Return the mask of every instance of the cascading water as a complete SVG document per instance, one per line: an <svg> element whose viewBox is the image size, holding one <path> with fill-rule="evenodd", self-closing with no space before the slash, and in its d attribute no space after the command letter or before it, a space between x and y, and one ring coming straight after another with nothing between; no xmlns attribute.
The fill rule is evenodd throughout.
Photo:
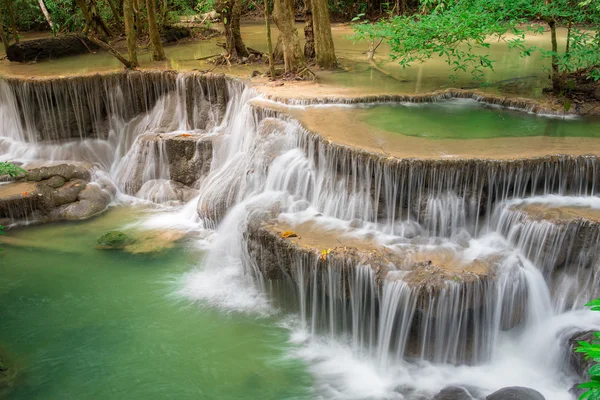
<svg viewBox="0 0 600 400"><path fill-rule="evenodd" d="M278 308L292 315L281 322L292 330L292 340L298 344L295 356L305 359L315 374L318 395L327 398L429 398L446 385L476 386L479 398L506 385L532 386L550 399L567 399L575 378L566 369L564 344L571 333L600 328L600 320L580 307L598 293L600 270L597 251L600 229L589 224L562 224L528 219L519 207L525 203L538 204L557 198L571 206L596 208L600 163L593 157L553 157L515 161L452 160L432 161L390 159L338 145L306 130L285 115L256 106L256 93L237 82L218 77L150 73L94 77L44 83L0 82L1 159L28 163L44 161L88 161L111 180L123 195L169 205L176 199L189 200L180 208L156 216L147 226L194 225L215 230L199 241L209 250L201 268L185 276L181 294L228 310L269 313ZM403 256L401 264L393 257L377 266L367 257L322 256L289 247L278 248L258 234L267 222L294 227L308 226L319 233L314 242L318 248L331 232L345 234L339 245L352 241ZM211 162L205 176L187 186L175 181L168 141L190 138L195 144L189 160L197 160L201 141L211 139ZM418 267L430 272L433 259L458 268L451 274L442 270L434 281L420 281L411 272ZM460 270L475 265L473 272Z"/></svg>

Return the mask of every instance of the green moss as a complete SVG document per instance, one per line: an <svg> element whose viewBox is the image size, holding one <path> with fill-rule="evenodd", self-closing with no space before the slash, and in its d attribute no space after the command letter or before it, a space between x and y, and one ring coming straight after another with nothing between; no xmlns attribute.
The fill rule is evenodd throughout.
<svg viewBox="0 0 600 400"><path fill-rule="evenodd" d="M117 231L110 231L100 237L97 241L97 248L102 249L121 249L130 244L134 243L136 241L131 237L123 232Z"/></svg>

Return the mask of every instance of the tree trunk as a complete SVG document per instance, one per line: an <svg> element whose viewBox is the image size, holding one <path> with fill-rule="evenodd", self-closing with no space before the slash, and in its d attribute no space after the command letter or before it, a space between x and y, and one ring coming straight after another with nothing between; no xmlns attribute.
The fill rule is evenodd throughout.
<svg viewBox="0 0 600 400"><path fill-rule="evenodd" d="M270 22L269 1L265 0L264 2L265 12L265 20L266 28L267 42L269 62L269 67L270 71L271 79L275 79L276 75L275 72L274 61L272 41L271 34Z"/></svg>
<svg viewBox="0 0 600 400"><path fill-rule="evenodd" d="M120 18L120 14L116 6L115 5L114 0L108 0L108 3L110 8L113 15L113 21L115 25L119 31L121 30L123 26Z"/></svg>
<svg viewBox="0 0 600 400"><path fill-rule="evenodd" d="M311 0L304 0L304 15L305 19L304 34L305 38L304 55L307 60L313 60L315 57L315 47L313 26L312 9L310 4Z"/></svg>
<svg viewBox="0 0 600 400"><path fill-rule="evenodd" d="M5 0L6 7L9 20L11 35L13 36L13 40L17 43L19 43L19 36L13 9L12 4L12 0Z"/></svg>
<svg viewBox="0 0 600 400"><path fill-rule="evenodd" d="M275 62L283 62L284 58L283 51L283 42L282 37L283 36L279 35L273 51L273 55Z"/></svg>
<svg viewBox="0 0 600 400"><path fill-rule="evenodd" d="M554 19L547 21L550 27L551 33L552 56L551 59L551 73L552 87L554 92L556 93L560 92L561 88L561 82L558 63L558 48L556 28L556 21Z"/></svg>
<svg viewBox="0 0 600 400"><path fill-rule="evenodd" d="M134 6L135 14L135 20L137 36L140 37L143 33L144 18L143 11L143 0L134 0L135 2Z"/></svg>
<svg viewBox="0 0 600 400"><path fill-rule="evenodd" d="M3 19L2 10L0 7L0 38L4 47L5 53L8 48L10 44L10 43L6 34L4 26L2 23Z"/></svg>
<svg viewBox="0 0 600 400"><path fill-rule="evenodd" d="M137 55L137 37L135 28L134 19L133 0L124 0L123 5L124 22L127 40L129 58L131 62L133 68L138 67L139 65Z"/></svg>
<svg viewBox="0 0 600 400"><path fill-rule="evenodd" d="M233 35L234 43L238 57L248 57L249 53L243 41L241 34L241 27L240 23L241 17L241 6L242 8L241 0L234 0L233 4L232 19L231 30Z"/></svg>
<svg viewBox="0 0 600 400"><path fill-rule="evenodd" d="M46 4L45 6L44 0L38 0L39 7L43 14L51 29L52 30L54 30L54 24L52 20L51 16L47 9Z"/></svg>
<svg viewBox="0 0 600 400"><path fill-rule="evenodd" d="M242 57L247 57L249 54L241 36L240 26L241 8L241 4L240 0L217 0L215 3L215 10L221 14L225 32L227 57L232 61L234 61Z"/></svg>
<svg viewBox="0 0 600 400"><path fill-rule="evenodd" d="M6 50L9 46L9 42L6 35L4 30L4 26L0 23L0 38L4 47L6 53Z"/></svg>
<svg viewBox="0 0 600 400"><path fill-rule="evenodd" d="M298 35L295 25L295 18L292 0L274 0L274 5L273 16L279 30L283 45L283 50L285 69L286 72L297 73L306 67L306 63Z"/></svg>
<svg viewBox="0 0 600 400"><path fill-rule="evenodd" d="M148 24L149 30L150 42L152 47L153 53L153 60L158 61L162 61L167 60L162 45L159 31L158 26L156 19L156 0L146 0L146 4Z"/></svg>
<svg viewBox="0 0 600 400"><path fill-rule="evenodd" d="M87 26L92 28L99 34L103 34L107 37L111 37L112 33L107 26L100 16L98 15L98 11L96 6L95 1L89 1L90 7L88 8L85 0L76 0L77 5L81 10L87 22Z"/></svg>
<svg viewBox="0 0 600 400"><path fill-rule="evenodd" d="M318 66L324 68L330 69L336 67L337 63L331 29L327 0L311 0L313 16L313 26L315 46L316 60Z"/></svg>

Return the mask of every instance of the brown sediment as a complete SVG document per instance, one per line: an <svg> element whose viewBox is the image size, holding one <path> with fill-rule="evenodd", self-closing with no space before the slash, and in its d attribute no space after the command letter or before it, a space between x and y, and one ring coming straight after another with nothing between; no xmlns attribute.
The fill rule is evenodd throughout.
<svg viewBox="0 0 600 400"><path fill-rule="evenodd" d="M564 206L557 206L549 204L539 203L530 203L512 206L510 209L524 213L527 218L538 221L545 220L550 221L557 224L578 222L579 221L599 224L598 229L600 232L600 209L590 207Z"/></svg>

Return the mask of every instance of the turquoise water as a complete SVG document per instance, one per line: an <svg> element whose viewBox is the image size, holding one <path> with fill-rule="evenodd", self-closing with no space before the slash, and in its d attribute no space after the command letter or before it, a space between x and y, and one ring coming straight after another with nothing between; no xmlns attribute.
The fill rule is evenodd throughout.
<svg viewBox="0 0 600 400"><path fill-rule="evenodd" d="M478 139L502 137L548 136L553 137L600 137L600 119L568 119L541 116L503 109L499 107L490 106L471 100L448 100L434 103L373 105L366 110L360 112L360 118L369 124L380 129L405 135L438 139Z"/></svg>
<svg viewBox="0 0 600 400"><path fill-rule="evenodd" d="M96 237L140 216L138 211L134 216L130 208L114 209L101 217L83 223L53 224L9 231L0 259L0 345L18 370L18 379L13 387L0 393L0 397L17 399L310 399L311 379L302 363L289 357L288 332L277 324L277 318L224 313L195 303L189 303L175 295L178 278L198 264L202 253L184 241L173 248L154 255L136 255L94 249Z"/></svg>

